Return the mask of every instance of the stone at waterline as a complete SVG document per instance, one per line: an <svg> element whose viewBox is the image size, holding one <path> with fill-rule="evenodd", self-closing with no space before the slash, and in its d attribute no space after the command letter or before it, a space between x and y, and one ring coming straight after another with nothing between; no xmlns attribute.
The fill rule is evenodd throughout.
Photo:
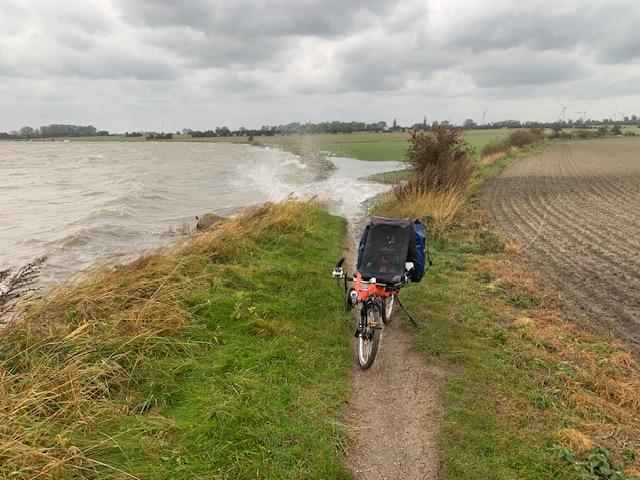
<svg viewBox="0 0 640 480"><path fill-rule="evenodd" d="M199 230L203 230L211 227L227 219L226 218L212 213L207 213L201 217L195 217L198 221L196 227Z"/></svg>

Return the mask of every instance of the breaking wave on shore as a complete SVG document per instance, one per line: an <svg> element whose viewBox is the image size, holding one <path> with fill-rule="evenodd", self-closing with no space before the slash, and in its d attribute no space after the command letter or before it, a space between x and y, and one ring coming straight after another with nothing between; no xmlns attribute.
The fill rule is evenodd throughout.
<svg viewBox="0 0 640 480"><path fill-rule="evenodd" d="M0 155L0 202L3 206L3 228L0 234L0 269L15 268L43 255L50 258L42 270L42 283L52 284L99 261L127 261L144 250L169 243L195 228L198 216L210 211L227 217L245 208L271 200L277 201L292 197L303 199L317 197L327 201L332 213L348 217L362 215L363 203L389 187L362 179L371 174L403 168L398 162L366 162L343 158L331 158L333 166L276 149L253 147L246 145L211 143L77 143L26 142L9 144Z"/></svg>

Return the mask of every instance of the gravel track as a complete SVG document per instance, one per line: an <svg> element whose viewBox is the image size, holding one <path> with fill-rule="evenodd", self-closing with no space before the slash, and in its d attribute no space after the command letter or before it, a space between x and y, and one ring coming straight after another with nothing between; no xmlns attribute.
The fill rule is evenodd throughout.
<svg viewBox="0 0 640 480"><path fill-rule="evenodd" d="M391 323L384 328L375 362L369 370L363 371L357 366L355 337L353 343L353 361L351 371L351 392L344 420L348 424L356 441L345 461L357 480L393 480L402 479L421 480L437 480L442 478L442 464L439 437L444 409L439 393L446 374L443 368L427 364L424 356L413 347L415 331L406 325L408 321L398 308ZM369 220L365 218L350 224L347 238L346 271L352 272L356 264L357 248L362 230Z"/></svg>

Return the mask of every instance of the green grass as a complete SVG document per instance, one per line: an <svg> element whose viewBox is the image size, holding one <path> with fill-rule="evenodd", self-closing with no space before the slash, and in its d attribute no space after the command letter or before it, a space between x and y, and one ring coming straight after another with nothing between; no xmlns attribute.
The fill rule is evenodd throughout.
<svg viewBox="0 0 640 480"><path fill-rule="evenodd" d="M336 420L347 393L346 373L349 362L349 343L340 302L332 302L317 291L332 292L335 288L328 279L325 257L338 258L344 223L316 213L318 231L300 244L281 237L263 239L254 251L238 260L238 264L220 266L214 274L222 283L206 298L198 294L192 301L202 323L219 339L219 346L198 361L198 374L183 387L184 400L163 414L183 427L159 473L170 478L195 478L205 475L217 475L221 478L348 478L338 456L348 440L344 427ZM139 456L142 468L157 468L144 456Z"/></svg>
<svg viewBox="0 0 640 480"><path fill-rule="evenodd" d="M306 141L310 142L319 150L330 152L334 155L372 161L403 161L409 144L409 132L394 132L392 133L362 133L308 136ZM478 155L482 147L491 141L504 138L514 130L506 129L491 129L487 130L472 130L463 132L462 138L472 146ZM282 137L259 137L257 141L262 142L277 144Z"/></svg>
<svg viewBox="0 0 640 480"><path fill-rule="evenodd" d="M350 440L346 426L339 421L349 389L350 342L349 315L343 311L341 294L328 276L329 260L340 257L346 222L314 207L287 204L266 207L184 249L99 273L97 278L31 308L31 320L23 327L7 330L0 346L0 412L0 476L64 478L128 478L122 471L141 478L319 478L352 478L340 459ZM439 242L430 244L434 265L422 282L402 291L402 302L424 328L416 332L415 345L425 353L425 362L438 362L450 371L442 392L447 408L441 438L446 479L591 479L586 454L571 452L558 438L559 428L600 432L594 438L608 447L619 463L623 454L637 448L638 410L621 411L614 398L637 400L637 367L605 339L589 340L538 308L546 300L517 273L518 258L502 253L504 241L475 214L483 181L519 157L515 156L478 169L467 202L468 209ZM394 149L402 140L386 133L305 137L265 137L265 144L293 149L335 146L336 151L388 141ZM509 131L468 132L477 145Z"/></svg>
<svg viewBox="0 0 640 480"><path fill-rule="evenodd" d="M25 321L8 329L0 341L0 409L4 415L0 431L0 478L156 478L187 479L202 478L351 479L340 458L350 439L346 427L339 421L348 393L351 331L340 293L329 274L332 263L327 260L341 255L345 221L309 204L286 203L261 207L211 233L168 252L153 253L127 266L95 271L85 282L66 288L33 305Z"/></svg>
<svg viewBox="0 0 640 480"><path fill-rule="evenodd" d="M503 129L472 130L464 131L463 137L475 150L479 154L483 146L492 141L497 140L501 140L507 137L514 129Z"/></svg>
<svg viewBox="0 0 640 480"><path fill-rule="evenodd" d="M530 419L535 415L530 407L523 407L516 418L500 410L502 405L506 405L518 398L518 391L528 389L529 376L527 372L514 367L512 359L518 353L510 350L511 342L506 328L500 321L503 311L496 312L475 280L467 271L479 255L472 253L460 253L454 243L444 246L440 245L433 251L434 265L420 285L414 285L403 293L403 302L414 317L426 326L416 336L417 346L433 361L450 365L451 375L446 379L443 393L447 407L442 435L446 478L453 479L481 478L486 480L512 478L532 479L551 478L560 465L549 452L549 440ZM486 249L483 245L477 245L478 252Z"/></svg>
<svg viewBox="0 0 640 480"><path fill-rule="evenodd" d="M416 333L416 344L427 356L428 361L447 365L451 373L444 383L443 395L447 408L441 433L445 479L526 479L557 478L561 479L638 478L624 474L617 476L595 476L590 473L587 452L573 452L560 441L559 431L564 428L591 432L595 424L602 434L591 434L598 443L591 453L607 448L606 461L622 466L633 463L633 455L624 460L626 448L637 449L637 427L629 424L622 428L623 422L607 411L604 395L594 395L593 385L607 381L606 365L617 356L610 343L603 350L601 338L590 339L578 336L573 329L554 317L548 321L557 328L552 334L543 329L529 336L535 328L517 324L523 315L538 317L535 307L542 302L542 297L526 290L525 285L504 283L509 292L492 288L494 280L476 272L477 265L488 258L485 254L462 253L456 248L458 241L454 239L449 245L437 245L433 252L434 265L422 282L403 292L403 303L424 328ZM584 395L584 407L576 408L571 399L577 394ZM623 388L635 371L618 374ZM500 255L491 262L506 266L504 255ZM632 407L625 415L633 416L637 410ZM486 250L480 244L478 251Z"/></svg>

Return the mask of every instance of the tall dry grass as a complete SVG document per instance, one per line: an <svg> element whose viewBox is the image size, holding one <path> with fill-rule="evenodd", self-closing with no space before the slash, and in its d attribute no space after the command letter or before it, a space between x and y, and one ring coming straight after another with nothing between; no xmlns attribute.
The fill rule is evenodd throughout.
<svg viewBox="0 0 640 480"><path fill-rule="evenodd" d="M163 361L179 351L179 357L189 358L200 348L215 348L215 337L205 346L189 339L187 332L200 328L193 322L185 299L195 291L211 288L212 279L207 273L207 264L231 259L253 242L294 231L304 235L308 228L304 220L309 204L284 202L279 204L269 203L240 215L217 230L211 231L171 248L147 252L134 262L123 266L107 265L96 267L81 280L60 285L39 299L31 301L25 314L3 329L0 342L0 478L102 478L108 473L123 479L134 477L103 461L132 433L126 430L110 434L114 419L122 415L147 415L171 401L176 373L181 365L166 365ZM165 421L153 427L155 432L173 427Z"/></svg>
<svg viewBox="0 0 640 480"><path fill-rule="evenodd" d="M540 396L559 407L540 410L540 417L547 417L547 425L557 425L559 415L565 427L558 427L555 437L557 442L575 452L585 454L597 444L604 444L620 462L622 451L627 445L636 449L640 442L640 365L631 353L611 338L585 331L568 319L555 299L555 295L543 287L543 279L517 263L499 257L483 259L475 264L474 271L488 281L487 286L499 285L499 293L535 295L544 299L540 307L522 311L522 315L514 319L507 329L514 334L514 348L522 365L545 365L548 369L529 369ZM638 468L640 459L634 458L631 466Z"/></svg>
<svg viewBox="0 0 640 480"><path fill-rule="evenodd" d="M377 214L388 217L409 217L422 219L427 226L430 236L442 240L455 222L466 198L472 175L476 167L471 158L472 149L461 137L461 129L437 127L427 132L411 132L406 161L411 167L411 174L410 178L395 185L390 194L379 201L375 209Z"/></svg>
<svg viewBox="0 0 640 480"><path fill-rule="evenodd" d="M419 218L425 223L429 231L430 236L439 239L445 238L452 225L456 222L456 219L464 204L464 198L460 193L453 190L447 191L424 191L417 189L410 194L406 188L405 195L398 197L392 194L382 198L376 206L376 213L387 218Z"/></svg>

